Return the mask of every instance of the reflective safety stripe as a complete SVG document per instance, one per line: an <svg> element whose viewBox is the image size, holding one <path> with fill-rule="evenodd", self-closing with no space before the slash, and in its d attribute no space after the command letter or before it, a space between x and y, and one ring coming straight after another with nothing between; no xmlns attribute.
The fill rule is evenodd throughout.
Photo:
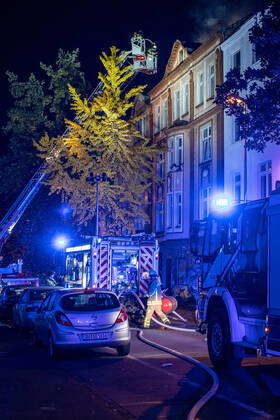
<svg viewBox="0 0 280 420"><path fill-rule="evenodd" d="M150 301L148 300L147 304L150 305L161 305L162 302L160 301Z"/></svg>

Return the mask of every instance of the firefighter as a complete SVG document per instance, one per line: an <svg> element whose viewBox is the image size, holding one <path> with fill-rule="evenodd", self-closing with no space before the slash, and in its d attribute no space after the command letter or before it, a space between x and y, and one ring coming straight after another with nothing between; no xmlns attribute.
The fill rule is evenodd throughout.
<svg viewBox="0 0 280 420"><path fill-rule="evenodd" d="M148 287L148 294L147 309L145 318L144 323L144 328L149 328L151 319L154 313L155 312L161 319L164 324L170 324L170 322L166 315L163 312L161 308L162 302L161 281L155 270L150 270L149 274Z"/></svg>

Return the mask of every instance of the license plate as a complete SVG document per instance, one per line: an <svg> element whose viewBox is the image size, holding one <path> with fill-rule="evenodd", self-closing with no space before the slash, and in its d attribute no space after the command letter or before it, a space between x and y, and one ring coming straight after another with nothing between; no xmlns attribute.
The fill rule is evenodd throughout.
<svg viewBox="0 0 280 420"><path fill-rule="evenodd" d="M102 340L106 340L110 338L110 333L102 332L98 333L89 333L81 334L81 337L82 341L87 341Z"/></svg>

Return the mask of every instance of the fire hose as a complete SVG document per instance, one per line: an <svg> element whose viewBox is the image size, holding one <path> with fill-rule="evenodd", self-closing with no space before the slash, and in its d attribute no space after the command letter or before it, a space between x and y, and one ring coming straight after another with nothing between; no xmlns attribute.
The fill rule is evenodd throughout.
<svg viewBox="0 0 280 420"><path fill-rule="evenodd" d="M142 342L160 350L168 353L172 355L190 363L202 369L207 372L210 376L212 380L212 384L210 389L199 399L188 414L187 420L195 420L196 417L201 408L215 395L218 389L219 385L219 379L217 375L213 370L203 363L202 363L197 360L183 354L172 349L149 340L143 336L143 331L139 328L131 328L136 331L137 331L138 337ZM153 321L162 326L166 328L179 331L192 332L196 332L196 329L175 327L168 324L163 323L154 318L153 317ZM147 311L143 303L137 294L133 292L129 292L137 299L137 301L144 311ZM183 317L182 317L174 311L172 313L176 315L180 318L185 321ZM119 297L126 293L122 292Z"/></svg>

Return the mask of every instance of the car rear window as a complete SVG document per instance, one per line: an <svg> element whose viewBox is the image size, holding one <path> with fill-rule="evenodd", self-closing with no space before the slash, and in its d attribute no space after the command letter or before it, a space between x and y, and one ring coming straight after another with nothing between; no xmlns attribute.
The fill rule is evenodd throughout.
<svg viewBox="0 0 280 420"><path fill-rule="evenodd" d="M30 300L31 302L42 301L46 299L50 292L51 291L45 290L31 290L30 293Z"/></svg>
<svg viewBox="0 0 280 420"><path fill-rule="evenodd" d="M90 294L86 293L80 293L78 294L72 294L62 297L60 304L63 310L68 311L79 311L84 312L91 311L95 311L118 308L120 305L118 300L116 296L112 294L108 293L94 293Z"/></svg>

